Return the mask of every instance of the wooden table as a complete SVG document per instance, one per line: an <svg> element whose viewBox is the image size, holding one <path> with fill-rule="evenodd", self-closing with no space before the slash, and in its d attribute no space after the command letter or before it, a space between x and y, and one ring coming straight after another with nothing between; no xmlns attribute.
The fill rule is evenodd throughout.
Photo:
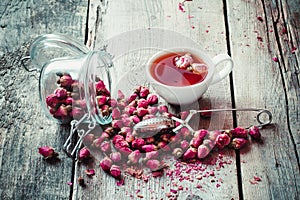
<svg viewBox="0 0 300 200"><path fill-rule="evenodd" d="M0 107L0 199L158 199L169 199L170 194L178 199L300 199L299 155L300 151L300 105L299 46L300 0L257 1L253 0L196 0L184 2L185 12L178 10L178 0L161 1L157 0L76 0L72 1L38 0L34 1L24 0L20 1L2 0L0 4ZM252 107L269 109L273 114L273 124L261 130L263 143L251 142L248 148L238 151L227 149L222 153L222 161L228 163L218 170L213 166L207 167L215 172L215 176L206 177L180 182L167 176L152 178L147 182L133 178L127 178L124 186L117 186L116 181L101 170L97 159L93 164L97 174L89 179L85 174L86 166L67 157L63 152L62 147L70 127L58 125L45 117L39 101L37 76L24 70L19 62L22 57L28 55L29 46L36 36L48 33L63 33L73 37L91 49L99 49L103 41L125 32L137 29L146 29L155 27L177 32L194 40L212 57L220 53L227 53L233 58L235 66L229 77L221 82L221 95L212 88L206 99L219 99L223 106L241 108ZM253 122L253 113L227 113L225 119L221 123L224 127L247 126ZM53 146L60 154L60 161L53 163L45 161L38 153L38 147L45 145ZM78 177L84 177L86 187L79 186ZM181 184L184 189L176 194L172 193ZM262 181L254 181L255 176L260 177ZM129 63L134 57L126 57ZM67 185L68 181L73 182L73 186Z"/></svg>

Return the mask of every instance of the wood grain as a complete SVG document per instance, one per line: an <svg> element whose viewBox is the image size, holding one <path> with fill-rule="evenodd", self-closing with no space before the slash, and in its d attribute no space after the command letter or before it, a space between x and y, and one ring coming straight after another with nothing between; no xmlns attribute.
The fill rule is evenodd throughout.
<svg viewBox="0 0 300 200"><path fill-rule="evenodd" d="M73 162L62 153L62 145L66 138L69 127L61 127L46 118L43 112L39 100L37 74L30 74L21 67L19 61L23 56L28 55L29 45L37 35L48 33L64 33L74 37L83 42L84 38L87 7L87 1L56 1L52 0L48 1L31 1L27 0L21 1L9 1L5 0L0 2L0 72L1 76L0 83L0 105L1 109L0 116L0 178L1 182L0 189L0 199L68 199L70 195L70 187L66 182L71 180ZM45 161L38 153L38 147L45 145L53 146L60 154L61 160L53 163Z"/></svg>
<svg viewBox="0 0 300 200"><path fill-rule="evenodd" d="M233 74L234 82L235 101L237 107L257 107L269 109L273 114L273 126L269 126L262 130L263 143L252 142L250 148L241 151L241 171L243 186L243 195L244 199L299 199L299 193L299 112L299 77L297 73L299 66L299 51L292 55L291 50L293 45L299 45L299 27L295 24L299 18L295 18L298 14L294 7L300 7L292 2L282 1L271 2L269 1L234 1L227 4L229 24L230 42L232 56L236 63ZM238 114L238 125L242 126L254 120L253 114L245 113ZM263 181L255 183L254 176L260 176ZM275 57L278 58L280 62L275 62L271 59ZM287 33L282 32L285 27Z"/></svg>

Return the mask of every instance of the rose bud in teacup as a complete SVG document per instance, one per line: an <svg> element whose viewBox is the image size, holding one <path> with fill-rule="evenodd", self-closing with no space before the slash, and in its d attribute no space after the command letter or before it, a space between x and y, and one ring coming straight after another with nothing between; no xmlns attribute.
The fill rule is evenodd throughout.
<svg viewBox="0 0 300 200"><path fill-rule="evenodd" d="M209 86L218 82L225 78L231 71L233 66L233 60L226 54L220 54L212 58L211 58L200 50L189 48L177 48L175 49L169 49L160 51L150 58L146 66L146 73L154 90L169 103L178 105L183 104L189 104L198 100L207 90ZM218 71L216 70L216 66L226 61L226 65Z"/></svg>

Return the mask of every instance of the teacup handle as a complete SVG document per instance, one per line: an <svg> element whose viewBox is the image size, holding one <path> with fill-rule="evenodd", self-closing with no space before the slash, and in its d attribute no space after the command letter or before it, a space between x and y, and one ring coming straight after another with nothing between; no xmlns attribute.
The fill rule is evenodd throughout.
<svg viewBox="0 0 300 200"><path fill-rule="evenodd" d="M229 74L232 70L233 66L233 61L231 57L229 55L225 54L219 54L212 59L215 65L215 67L221 63L223 62L227 62L227 63L224 68L219 71L220 72L215 72L215 73L211 82L211 84L214 84L220 81L229 75Z"/></svg>

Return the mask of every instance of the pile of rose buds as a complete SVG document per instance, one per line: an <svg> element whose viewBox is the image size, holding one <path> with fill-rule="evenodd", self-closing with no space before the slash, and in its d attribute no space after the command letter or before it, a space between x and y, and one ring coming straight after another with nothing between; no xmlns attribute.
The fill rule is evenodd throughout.
<svg viewBox="0 0 300 200"><path fill-rule="evenodd" d="M88 134L84 139L85 148L80 151L79 159L86 159L86 152L90 150L93 152L101 152L103 158L100 162L100 167L106 172L117 179L121 179L121 171L130 171L130 169L139 169L151 171L153 173L163 175L164 171L168 166L165 160L171 156L186 162L192 162L196 159L204 159L213 150L219 150L228 147L239 149L245 146L248 142L248 134L254 139L260 140L260 133L258 128L254 126L248 129L238 127L232 130L224 131L209 131L204 129L191 132L185 126L175 133L171 128L164 129L154 135L149 133L149 138L145 132L142 137L135 133L133 126L144 120L161 116L168 117L174 116L184 120L188 116L188 111L183 111L177 116L168 112L168 107L158 103L158 97L154 94L150 94L149 89L143 86L139 86L128 98L119 90L117 100L110 99L111 112L113 120L110 125L105 127L102 133L96 134ZM180 125L177 121L175 126Z"/></svg>
<svg viewBox="0 0 300 200"><path fill-rule="evenodd" d="M62 123L69 123L73 119L79 119L87 112L86 101L80 95L83 91L83 86L81 86L77 80L73 80L70 74L66 73L57 73L58 79L57 81L58 87L54 92L46 97L46 103L48 108L51 115ZM109 105L110 101L109 100L110 92L106 87L102 80L98 79L95 85L96 93L96 98L98 107L103 116L106 116L110 114L109 110L110 106Z"/></svg>

